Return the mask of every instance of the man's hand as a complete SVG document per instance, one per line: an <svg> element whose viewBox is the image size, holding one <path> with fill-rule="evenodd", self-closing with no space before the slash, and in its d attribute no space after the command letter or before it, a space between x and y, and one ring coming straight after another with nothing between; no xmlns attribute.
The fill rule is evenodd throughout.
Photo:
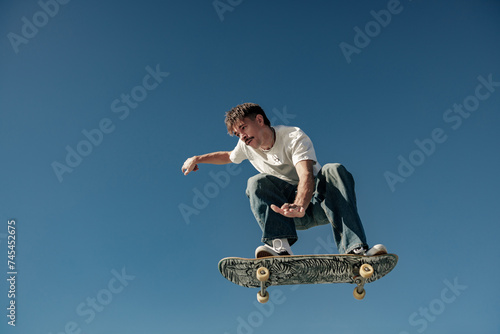
<svg viewBox="0 0 500 334"><path fill-rule="evenodd" d="M297 194L293 204L286 203L281 206L281 208L273 204L270 208L275 212L287 217L294 218L301 218L305 216L306 210L311 200L314 189L314 184L313 167L314 161L310 160L304 160L296 163L296 169L299 176L299 182L297 190Z"/></svg>
<svg viewBox="0 0 500 334"><path fill-rule="evenodd" d="M184 163L181 169L181 171L185 174L183 175L188 175L189 173L193 171L197 171L199 169L197 164L196 162L196 158L194 157L190 157L192 158L188 158Z"/></svg>
<svg viewBox="0 0 500 334"><path fill-rule="evenodd" d="M294 204L293 204L286 203L281 206L281 208L273 204L271 205L271 209L275 212L280 214L286 217L295 218L295 217L300 218L304 217L305 213L305 208L301 206Z"/></svg>

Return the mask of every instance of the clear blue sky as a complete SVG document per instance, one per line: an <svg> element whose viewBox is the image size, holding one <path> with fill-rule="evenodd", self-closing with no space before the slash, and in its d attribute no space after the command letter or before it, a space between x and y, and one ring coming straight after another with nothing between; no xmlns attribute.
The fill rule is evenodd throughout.
<svg viewBox="0 0 500 334"><path fill-rule="evenodd" d="M500 47L500 3L496 1L235 1L192 1L29 1L1 1L0 86L0 277L0 333L123 333L350 333L363 330L373 333L498 333L500 329L500 287L494 283L498 274L499 197ZM268 306L256 306L255 290L242 288L225 280L216 269L219 259L230 256L250 257L260 242L260 231L251 213L244 192L247 178L256 173L248 162L238 166L206 166L186 177L180 172L183 161L192 155L234 148L237 139L226 134L223 120L225 111L242 102L260 103L275 123L299 126L313 139L320 163L341 162L355 175L359 211L371 244L383 243L401 258L397 267L388 277L367 286L367 298L360 302L352 298L352 285L328 285L273 288ZM7 325L7 220L16 218L16 328ZM329 226L300 232L294 253L335 253ZM181 208L189 208L191 214L182 216Z"/></svg>

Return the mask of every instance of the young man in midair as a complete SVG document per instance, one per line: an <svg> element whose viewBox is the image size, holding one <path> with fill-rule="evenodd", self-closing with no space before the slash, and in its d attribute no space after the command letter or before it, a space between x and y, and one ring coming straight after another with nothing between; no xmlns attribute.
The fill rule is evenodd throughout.
<svg viewBox="0 0 500 334"><path fill-rule="evenodd" d="M340 254L378 255L387 253L386 247L379 244L369 249L363 227L357 210L353 176L340 164L328 164L321 166L318 161L310 138L299 128L281 125L272 127L265 113L259 105L251 103L245 103L232 108L226 115L225 123L229 134L239 137L238 145L231 151L215 152L189 158L183 164L182 171L185 175L198 170L200 163L218 164L239 163L247 159L260 173L249 179L246 191L252 211L263 232L262 241L264 245L258 247L255 252L255 258L268 256L293 255L291 247L297 240L297 230L304 230L318 225L331 224L336 244Z"/></svg>

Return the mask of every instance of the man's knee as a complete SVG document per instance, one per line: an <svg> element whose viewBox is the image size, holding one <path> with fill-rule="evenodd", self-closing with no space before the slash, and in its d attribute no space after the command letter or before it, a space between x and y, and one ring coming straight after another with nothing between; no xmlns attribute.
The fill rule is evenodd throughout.
<svg viewBox="0 0 500 334"><path fill-rule="evenodd" d="M325 164L322 168L322 173L327 174L337 175L346 171L345 167L342 164L338 163L328 163L330 164Z"/></svg>
<svg viewBox="0 0 500 334"><path fill-rule="evenodd" d="M333 182L335 184L341 182L354 183L354 179L352 175L342 164L338 163L331 163L323 166L321 173L325 179L327 183Z"/></svg>
<svg viewBox="0 0 500 334"><path fill-rule="evenodd" d="M263 188L269 181L266 174L261 173L256 175L249 178L247 182L247 186L246 193L249 198L251 194L255 194L259 191L258 190Z"/></svg>

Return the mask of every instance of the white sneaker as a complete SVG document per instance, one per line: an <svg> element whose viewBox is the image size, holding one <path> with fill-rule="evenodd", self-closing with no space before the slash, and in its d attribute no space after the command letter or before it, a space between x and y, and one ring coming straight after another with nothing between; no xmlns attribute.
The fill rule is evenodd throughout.
<svg viewBox="0 0 500 334"><path fill-rule="evenodd" d="M352 250L348 253L346 254L361 255L365 255L367 251L367 247L365 246L361 246L363 247L359 247Z"/></svg>
<svg viewBox="0 0 500 334"><path fill-rule="evenodd" d="M381 244L376 244L378 245L375 245L367 251L364 255L367 256L371 256L387 254L387 250L385 246Z"/></svg>
<svg viewBox="0 0 500 334"><path fill-rule="evenodd" d="M273 256L280 256L293 255L293 254L287 240L285 238L284 240L280 239L274 239L272 247L266 244L258 247L255 251L255 258L259 258Z"/></svg>

